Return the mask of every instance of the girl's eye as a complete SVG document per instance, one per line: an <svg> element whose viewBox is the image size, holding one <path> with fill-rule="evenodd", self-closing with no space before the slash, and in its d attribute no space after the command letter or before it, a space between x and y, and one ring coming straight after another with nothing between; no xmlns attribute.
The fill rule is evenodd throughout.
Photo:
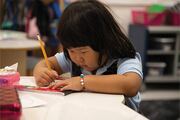
<svg viewBox="0 0 180 120"><path fill-rule="evenodd" d="M75 52L71 50L68 52L73 53Z"/></svg>
<svg viewBox="0 0 180 120"><path fill-rule="evenodd" d="M82 55L83 54L87 53L87 51L81 51Z"/></svg>

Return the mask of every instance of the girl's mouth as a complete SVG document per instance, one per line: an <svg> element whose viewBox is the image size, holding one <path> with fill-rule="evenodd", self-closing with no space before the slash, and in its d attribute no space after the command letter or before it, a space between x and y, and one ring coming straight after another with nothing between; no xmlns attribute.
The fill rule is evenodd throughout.
<svg viewBox="0 0 180 120"><path fill-rule="evenodd" d="M94 69L90 67L89 67L86 65L80 65L80 67L88 71L93 71Z"/></svg>
<svg viewBox="0 0 180 120"><path fill-rule="evenodd" d="M83 68L87 68L89 66L85 65L79 65Z"/></svg>

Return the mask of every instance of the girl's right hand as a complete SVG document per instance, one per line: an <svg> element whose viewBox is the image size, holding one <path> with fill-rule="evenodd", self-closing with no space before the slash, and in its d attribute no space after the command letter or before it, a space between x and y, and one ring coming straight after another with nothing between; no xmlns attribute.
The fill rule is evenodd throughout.
<svg viewBox="0 0 180 120"><path fill-rule="evenodd" d="M38 70L34 71L34 75L36 82L37 85L41 87L46 86L47 86L52 82L59 77L57 72L53 70L49 70L48 68L44 67L40 68Z"/></svg>

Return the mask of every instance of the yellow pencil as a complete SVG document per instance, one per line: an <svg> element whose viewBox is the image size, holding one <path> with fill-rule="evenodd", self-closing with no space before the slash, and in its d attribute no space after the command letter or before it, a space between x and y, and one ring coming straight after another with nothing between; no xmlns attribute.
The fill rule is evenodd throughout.
<svg viewBox="0 0 180 120"><path fill-rule="evenodd" d="M64 2L64 0L60 0L59 4L60 2L61 11L63 11L65 7Z"/></svg>
<svg viewBox="0 0 180 120"><path fill-rule="evenodd" d="M45 60L47 66L50 71L51 69L47 56L46 52L44 48L43 42L40 37L41 36L37 35L38 41L39 39L41 49Z"/></svg>

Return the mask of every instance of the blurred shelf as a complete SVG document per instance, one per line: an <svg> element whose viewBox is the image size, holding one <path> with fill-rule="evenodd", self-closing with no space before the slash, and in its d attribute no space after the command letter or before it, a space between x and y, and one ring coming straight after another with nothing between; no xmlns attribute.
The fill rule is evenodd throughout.
<svg viewBox="0 0 180 120"><path fill-rule="evenodd" d="M173 51L169 51L159 50L149 50L146 52L150 55L174 55L175 53L175 51L171 50Z"/></svg>
<svg viewBox="0 0 180 120"><path fill-rule="evenodd" d="M144 58L144 55L147 59L145 59L145 69L148 74L150 70L155 73L159 71L160 74L162 70L164 72L162 73L167 73L167 74L159 76L145 76L145 83L180 83L180 76L178 71L179 67L180 59L180 26L149 26L145 28L145 29L140 26L136 25L130 27L130 31L132 39L136 46L137 47L141 48L142 46L142 49L139 49L139 50ZM166 39L172 38L173 40L173 42L168 42L164 40L166 42L162 42L163 41L161 40L165 38ZM148 62L156 63L156 65L148 66L146 66ZM140 39L145 41L145 47L144 44L140 44L138 40ZM160 62L164 63L166 64L165 68L160 65ZM137 32L142 32L142 35L138 35ZM162 41L160 42L155 43L155 40L160 41ZM145 55L143 50L146 50L145 53L146 51ZM147 30L149 32L143 32ZM144 47L146 48L148 49L144 49Z"/></svg>
<svg viewBox="0 0 180 120"><path fill-rule="evenodd" d="M146 78L145 78L147 83L173 83L180 82L180 76L173 76L169 75L167 76L146 76Z"/></svg>
<svg viewBox="0 0 180 120"><path fill-rule="evenodd" d="M180 26L149 26L148 29L151 33L163 32L164 33L180 33Z"/></svg>
<svg viewBox="0 0 180 120"><path fill-rule="evenodd" d="M149 6L156 3L156 4L159 3L165 5L163 6L168 6L168 7L173 5L171 4L175 4L176 2L172 0L171 0L167 2L163 2L165 3L158 1L160 2L153 0L100 0L100 1L105 3L109 5L120 6L124 6L122 7L126 6L130 7L131 6L140 7L140 6L144 7L145 6Z"/></svg>

